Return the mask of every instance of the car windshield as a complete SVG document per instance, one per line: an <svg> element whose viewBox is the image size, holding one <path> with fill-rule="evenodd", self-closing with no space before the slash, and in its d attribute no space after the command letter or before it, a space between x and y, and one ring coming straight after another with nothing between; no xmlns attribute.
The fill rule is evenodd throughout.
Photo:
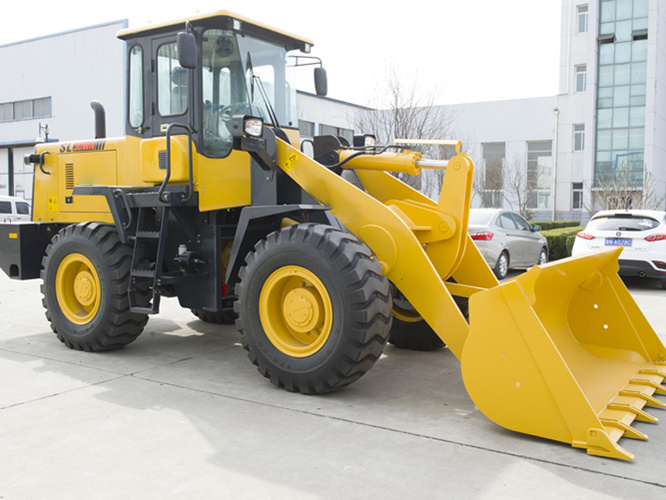
<svg viewBox="0 0 666 500"><path fill-rule="evenodd" d="M590 221L588 225L588 230L611 231L645 231L653 229L659 226L660 222L654 218L629 214L616 214L614 215L604 216L596 218Z"/></svg>
<svg viewBox="0 0 666 500"><path fill-rule="evenodd" d="M489 224L490 220L494 214L494 212L478 211L474 210L470 210L469 219L469 225L484 226Z"/></svg>

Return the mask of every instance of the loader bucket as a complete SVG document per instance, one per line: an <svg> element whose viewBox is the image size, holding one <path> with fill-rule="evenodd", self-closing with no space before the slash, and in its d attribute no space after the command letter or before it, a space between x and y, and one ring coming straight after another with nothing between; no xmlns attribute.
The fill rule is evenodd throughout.
<svg viewBox="0 0 666 500"><path fill-rule="evenodd" d="M586 448L588 454L633 460L633 455L618 445L619 438L648 439L630 425L635 421L657 422L655 418L643 410L645 406L666 407L653 395L666 393L666 387L661 384L666 376L666 350L617 275L619 248L535 267L516 279L474 295L470 298L470 333L464 345L461 358L463 379L469 394L479 409L494 422L511 430L569 443L576 447Z"/></svg>

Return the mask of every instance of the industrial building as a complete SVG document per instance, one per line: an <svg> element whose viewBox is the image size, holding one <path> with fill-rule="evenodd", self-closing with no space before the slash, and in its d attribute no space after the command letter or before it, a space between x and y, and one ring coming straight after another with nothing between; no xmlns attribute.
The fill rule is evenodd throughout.
<svg viewBox="0 0 666 500"><path fill-rule="evenodd" d="M475 204L517 209L523 204L537 220L587 220L595 209L594 194L610 181L624 182L638 194L646 182L654 194L655 208L663 209L666 184L666 4L657 0L604 0L596 1L562 0L559 94L550 97L449 106L451 115L456 117L453 127L466 144L466 149L480 171L475 185Z"/></svg>
<svg viewBox="0 0 666 500"><path fill-rule="evenodd" d="M444 106L453 120L449 128L464 145L477 167L473 204L527 210L537 219L587 220L594 209L593 195L608 179L624 178L637 193L648 181L663 209L666 185L666 7L657 0L562 0L561 44L559 94L537 98ZM124 135L124 91L127 81L125 44L114 35L128 24L123 20L0 46L0 60L4 67L13 67L12 80L6 80L0 90L0 194L12 194L31 199L32 167L24 167L23 157L39 141L93 138L93 115L88 103L94 99L103 102L107 115L107 136ZM302 139L308 139L319 133L350 137L355 131L358 113L370 111L365 107L299 91L299 122ZM33 62L39 56L40 76L33 74Z"/></svg>

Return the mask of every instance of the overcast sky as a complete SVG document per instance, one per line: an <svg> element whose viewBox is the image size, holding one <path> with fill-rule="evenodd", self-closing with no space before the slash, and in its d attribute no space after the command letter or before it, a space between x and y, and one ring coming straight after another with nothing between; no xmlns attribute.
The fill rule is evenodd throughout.
<svg viewBox="0 0 666 500"><path fill-rule="evenodd" d="M104 0L98 2L25 0L4 0L0 25L0 45L120 19L128 19L131 28L224 9L310 39L315 43L312 54L322 58L329 77L329 97L371 106L381 82L391 70L404 75L406 84L417 78L421 90L430 91L436 86L440 104L447 104L555 95L558 81L561 0L419 0L387 2L292 0L188 0L184 1ZM313 91L309 72L300 76L299 89ZM5 78L12 72L3 64Z"/></svg>

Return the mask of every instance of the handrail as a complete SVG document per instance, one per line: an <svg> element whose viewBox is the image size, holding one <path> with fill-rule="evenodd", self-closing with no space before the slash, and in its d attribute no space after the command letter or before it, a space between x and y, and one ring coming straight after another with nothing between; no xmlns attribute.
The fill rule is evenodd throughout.
<svg viewBox="0 0 666 500"><path fill-rule="evenodd" d="M163 196L171 175L171 141L170 143L172 129L177 128L182 128L187 132L188 138L188 171L189 175L188 188L188 194L182 201L186 203L190 201L193 193L193 147L192 130L188 125L177 123L173 123L168 126L166 133L166 175L158 191L158 199L163 203L169 203L169 199L165 196Z"/></svg>

